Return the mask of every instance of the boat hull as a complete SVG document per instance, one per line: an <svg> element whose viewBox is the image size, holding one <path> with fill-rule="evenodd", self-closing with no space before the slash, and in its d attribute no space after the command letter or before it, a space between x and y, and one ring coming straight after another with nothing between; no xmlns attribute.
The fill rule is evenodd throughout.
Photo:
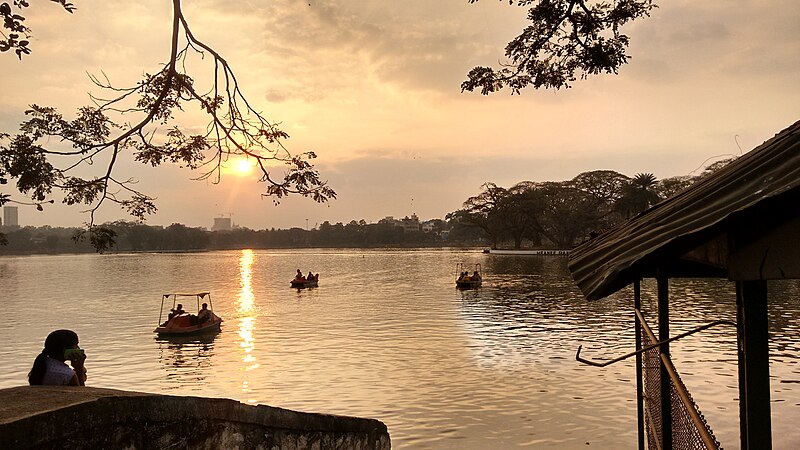
<svg viewBox="0 0 800 450"><path fill-rule="evenodd" d="M221 328L222 319L217 319L202 324L185 326L177 324L171 324L168 322L164 325L158 327L153 331L160 336L190 336L215 332L219 332Z"/></svg>
<svg viewBox="0 0 800 450"><path fill-rule="evenodd" d="M471 289L476 288L481 286L482 282L480 281L456 281L456 287L460 289Z"/></svg>
<svg viewBox="0 0 800 450"><path fill-rule="evenodd" d="M307 288L313 288L318 287L318 282L316 281L309 281L301 282L291 281L291 287L294 288L300 289Z"/></svg>

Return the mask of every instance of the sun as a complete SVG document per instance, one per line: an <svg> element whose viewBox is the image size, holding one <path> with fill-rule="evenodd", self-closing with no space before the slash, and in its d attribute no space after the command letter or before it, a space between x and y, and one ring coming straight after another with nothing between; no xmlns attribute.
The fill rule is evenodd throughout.
<svg viewBox="0 0 800 450"><path fill-rule="evenodd" d="M245 176L251 173L254 166L253 162L245 158L241 158L233 163L232 171L237 175L241 176Z"/></svg>

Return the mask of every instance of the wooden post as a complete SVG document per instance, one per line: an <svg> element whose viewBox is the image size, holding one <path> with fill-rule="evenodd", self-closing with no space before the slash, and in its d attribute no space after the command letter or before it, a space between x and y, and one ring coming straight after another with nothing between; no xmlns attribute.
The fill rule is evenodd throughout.
<svg viewBox="0 0 800 450"><path fill-rule="evenodd" d="M660 366L661 425L662 431L662 449L672 449L672 427L670 378L667 370L662 360ZM659 269L657 275L658 307L658 328L659 334L658 338L661 343L669 339L669 310L668 277ZM670 357L669 343L664 343L659 348L659 353Z"/></svg>
<svg viewBox="0 0 800 450"><path fill-rule="evenodd" d="M638 446L638 450L645 450L645 431L644 408L644 403L642 357L641 353L636 353L636 377L637 393L636 397L637 405L637 416ZM634 281L634 307L636 311L641 311L641 281L638 279ZM635 326L635 348L637 352L642 348L641 325L637 316L634 314Z"/></svg>
<svg viewBox="0 0 800 450"><path fill-rule="evenodd" d="M737 281L737 327L739 378L740 416L740 437L742 450L771 449L771 419L769 373L768 324L767 303L767 284L763 279L754 281Z"/></svg>

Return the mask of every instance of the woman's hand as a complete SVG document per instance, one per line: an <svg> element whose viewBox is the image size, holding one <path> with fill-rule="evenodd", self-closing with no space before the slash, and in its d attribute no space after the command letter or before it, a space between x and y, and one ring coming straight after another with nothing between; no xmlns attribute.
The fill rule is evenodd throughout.
<svg viewBox="0 0 800 450"><path fill-rule="evenodd" d="M72 354L70 359L71 365L77 376L80 385L84 385L87 378L87 371L84 365L85 359L86 361L86 356L84 352Z"/></svg>
<svg viewBox="0 0 800 450"><path fill-rule="evenodd" d="M76 374L78 377L81 385L84 385L87 379L87 369L81 363L80 367L76 368L75 367Z"/></svg>

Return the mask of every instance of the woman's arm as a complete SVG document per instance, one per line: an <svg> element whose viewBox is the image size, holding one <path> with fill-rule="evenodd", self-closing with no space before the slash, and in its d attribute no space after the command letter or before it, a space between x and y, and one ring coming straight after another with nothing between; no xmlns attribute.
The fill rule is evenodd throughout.
<svg viewBox="0 0 800 450"><path fill-rule="evenodd" d="M85 360L86 356L83 354L76 357L76 358L70 361L73 369L75 373L75 377L71 380L70 385L74 385L85 386L85 382L87 378L87 371L84 365Z"/></svg>
<svg viewBox="0 0 800 450"><path fill-rule="evenodd" d="M73 368L76 374L73 380L77 381L77 384L70 384L73 385L85 386L85 382L87 379L87 371L85 367L82 362L78 363L73 363Z"/></svg>

